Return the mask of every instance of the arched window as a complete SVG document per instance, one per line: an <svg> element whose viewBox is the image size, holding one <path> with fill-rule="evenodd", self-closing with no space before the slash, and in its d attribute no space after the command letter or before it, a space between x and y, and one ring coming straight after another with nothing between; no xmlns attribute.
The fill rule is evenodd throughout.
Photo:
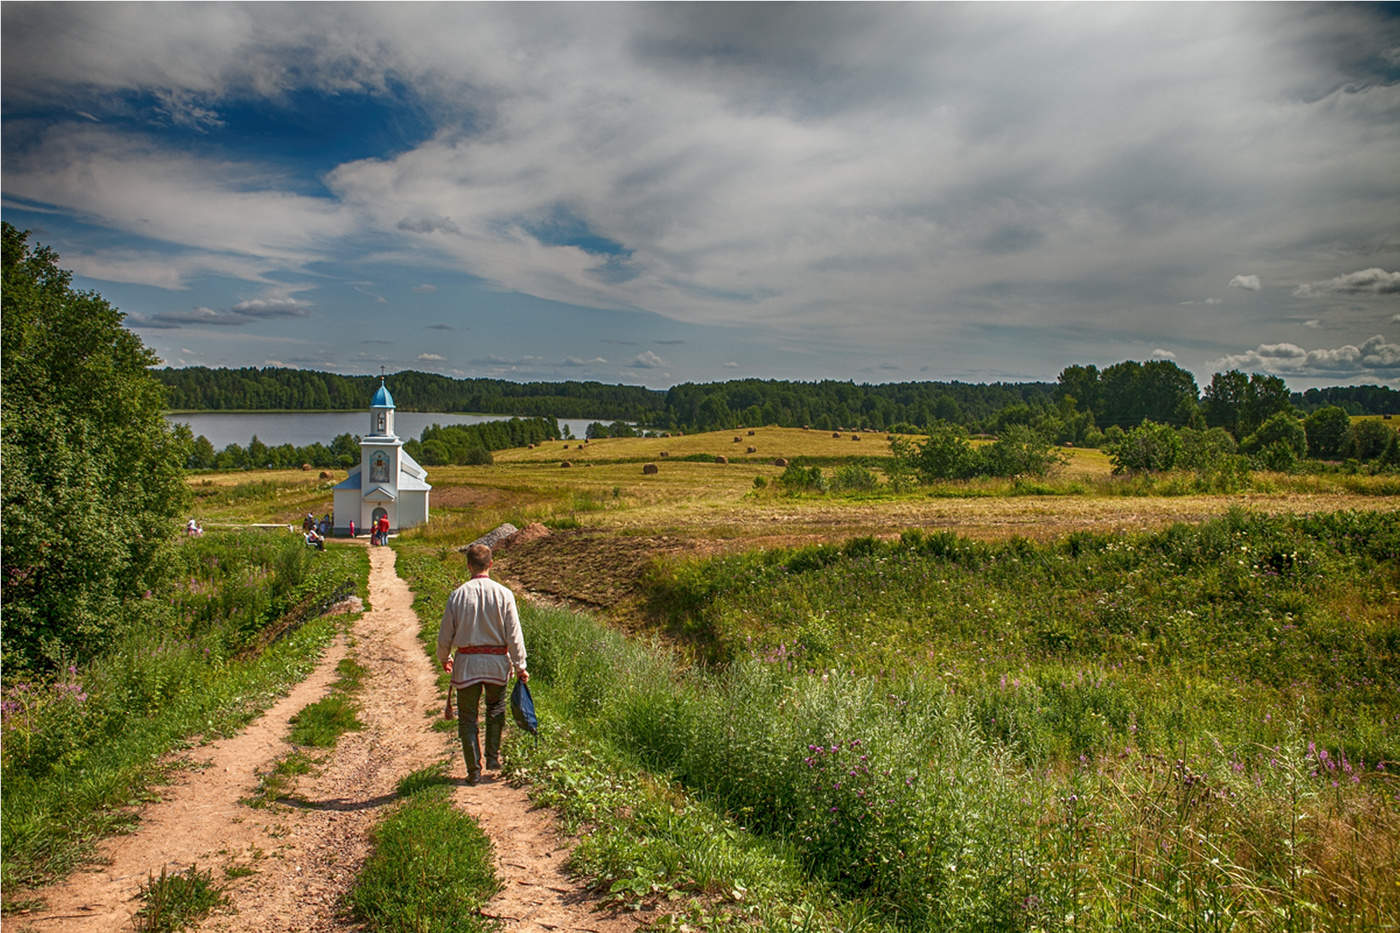
<svg viewBox="0 0 1400 933"><path fill-rule="evenodd" d="M377 433L384 436L386 429L386 415L383 411L377 414Z"/></svg>

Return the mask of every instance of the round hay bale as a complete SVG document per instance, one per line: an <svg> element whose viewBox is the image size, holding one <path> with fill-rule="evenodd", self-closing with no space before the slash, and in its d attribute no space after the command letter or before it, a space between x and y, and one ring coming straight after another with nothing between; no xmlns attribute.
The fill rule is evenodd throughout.
<svg viewBox="0 0 1400 933"><path fill-rule="evenodd" d="M528 449L535 449L536 445L532 443L528 445Z"/></svg>
<svg viewBox="0 0 1400 933"><path fill-rule="evenodd" d="M838 431L839 432L834 432L832 433L832 437L838 439L842 436L840 432Z"/></svg>
<svg viewBox="0 0 1400 933"><path fill-rule="evenodd" d="M312 465L309 463L304 463L300 466L302 471L309 471L312 469Z"/></svg>
<svg viewBox="0 0 1400 933"><path fill-rule="evenodd" d="M726 464L729 462L726 456L715 456L715 463L720 464Z"/></svg>
<svg viewBox="0 0 1400 933"><path fill-rule="evenodd" d="M751 429L747 431L747 435L750 436L754 436L756 431Z"/></svg>
<svg viewBox="0 0 1400 933"><path fill-rule="evenodd" d="M569 461L565 460L560 463L561 468L570 468L574 465Z"/></svg>
<svg viewBox="0 0 1400 933"><path fill-rule="evenodd" d="M643 475L651 475L659 473L659 467L654 463L648 463L643 466L642 471Z"/></svg>
<svg viewBox="0 0 1400 933"><path fill-rule="evenodd" d="M733 442L736 443L740 443L742 439L741 438L740 436L737 436L733 437Z"/></svg>
<svg viewBox="0 0 1400 933"><path fill-rule="evenodd" d="M327 471L322 471L318 474L320 479L332 479L332 474Z"/></svg>
<svg viewBox="0 0 1400 933"><path fill-rule="evenodd" d="M852 434L852 440L855 441L861 441L862 437L858 434L854 434L853 436Z"/></svg>
<svg viewBox="0 0 1400 933"><path fill-rule="evenodd" d="M752 454L757 452L757 448L753 446L749 446L745 449L747 454Z"/></svg>
<svg viewBox="0 0 1400 933"><path fill-rule="evenodd" d="M788 467L788 460L784 458L777 458L773 461L773 465L777 467Z"/></svg>
<svg viewBox="0 0 1400 933"><path fill-rule="evenodd" d="M659 457L663 458L667 458L669 455L667 451L662 451L660 452L659 453Z"/></svg>

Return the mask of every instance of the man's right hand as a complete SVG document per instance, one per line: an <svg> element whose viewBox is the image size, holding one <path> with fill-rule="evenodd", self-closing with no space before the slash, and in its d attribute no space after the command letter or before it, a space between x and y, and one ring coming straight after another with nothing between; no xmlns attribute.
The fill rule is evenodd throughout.
<svg viewBox="0 0 1400 933"><path fill-rule="evenodd" d="M528 683L530 676L527 670L520 669L516 671L516 675L522 683Z"/></svg>

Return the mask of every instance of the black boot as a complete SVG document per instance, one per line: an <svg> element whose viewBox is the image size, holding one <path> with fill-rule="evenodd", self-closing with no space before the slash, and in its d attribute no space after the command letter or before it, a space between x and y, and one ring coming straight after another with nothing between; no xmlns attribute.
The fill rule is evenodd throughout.
<svg viewBox="0 0 1400 933"><path fill-rule="evenodd" d="M485 767L489 770L500 771L499 752L504 721L504 713L493 715L487 715L485 727Z"/></svg>

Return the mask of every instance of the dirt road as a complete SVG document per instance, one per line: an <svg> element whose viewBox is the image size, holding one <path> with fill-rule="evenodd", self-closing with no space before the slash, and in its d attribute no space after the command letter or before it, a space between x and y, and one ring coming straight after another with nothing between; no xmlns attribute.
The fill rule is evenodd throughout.
<svg viewBox="0 0 1400 933"><path fill-rule="evenodd" d="M410 588L395 574L392 548L372 548L370 610L355 623L350 639L338 638L314 673L239 735L196 750L189 756L195 763L142 812L139 828L131 835L106 840L99 847L99 864L35 894L48 903L43 911L7 917L6 928L46 931L113 931L131 927L140 885L163 868L177 872L196 864L222 882L228 866L250 867L254 873L228 883L230 906L207 919L200 929L227 931L326 931L358 928L341 910L342 899L368 853L368 832L395 802L394 785L406 774L452 755L452 774L461 779L465 771L455 736L430 730L441 705L432 664L418 642ZM494 780L471 788L462 781L454 789L455 804L476 817L493 841L503 890L485 909L512 931L587 931L622 933L638 926L631 918L593 912L591 896L563 872L568 850L548 812L533 808L525 791ZM367 671L361 695L363 731L348 733L315 773L299 777L294 798L268 809L254 809L240 802L254 793L259 775L292 748L285 740L289 717L324 695L335 678L334 667L349 651Z"/></svg>

